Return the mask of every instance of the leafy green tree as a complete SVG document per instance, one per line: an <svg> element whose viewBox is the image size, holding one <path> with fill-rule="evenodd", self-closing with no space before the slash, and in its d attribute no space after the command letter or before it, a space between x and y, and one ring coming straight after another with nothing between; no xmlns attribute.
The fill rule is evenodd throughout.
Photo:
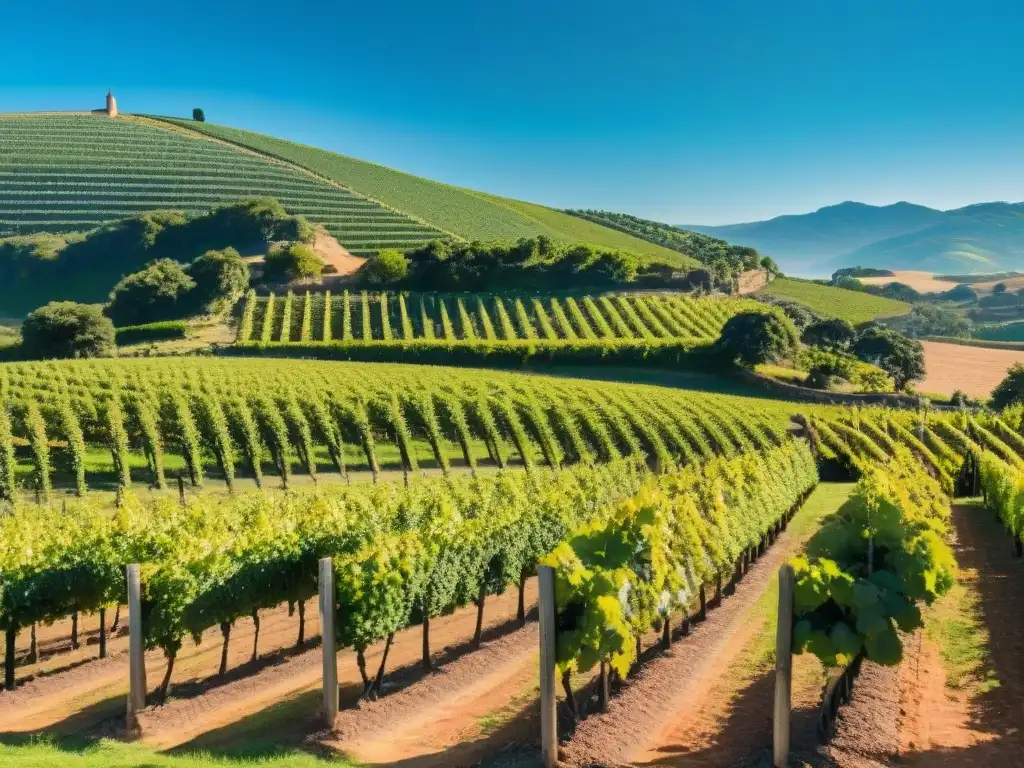
<svg viewBox="0 0 1024 768"><path fill-rule="evenodd" d="M187 273L195 283L189 300L194 311L212 313L222 312L230 307L242 296L249 284L249 267L234 248L208 251L188 267Z"/></svg>
<svg viewBox="0 0 1024 768"><path fill-rule="evenodd" d="M803 343L809 345L837 351L845 351L852 345L856 338L856 332L853 326L848 321L836 318L826 318L810 325L803 331L802 338Z"/></svg>
<svg viewBox="0 0 1024 768"><path fill-rule="evenodd" d="M993 390L990 401L991 408L1000 410L1014 404L1024 402L1024 363L1017 362L1008 369L1005 377Z"/></svg>
<svg viewBox="0 0 1024 768"><path fill-rule="evenodd" d="M401 282L409 272L409 262L405 255L395 249L383 249L375 256L370 258L360 271L360 277L367 283L371 285L392 285Z"/></svg>
<svg viewBox="0 0 1024 768"><path fill-rule="evenodd" d="M127 276L117 283L111 293L109 302L104 311L117 325L134 325L182 317L188 310L187 297L196 285L195 281L188 275L182 265L171 259L158 259L139 271Z"/></svg>
<svg viewBox="0 0 1024 768"><path fill-rule="evenodd" d="M39 359L96 357L112 355L116 352L114 326L110 319L105 317L100 307L72 302L52 302L28 314L22 326L22 350L27 357Z"/></svg>
<svg viewBox="0 0 1024 768"><path fill-rule="evenodd" d="M264 260L264 277L268 279L285 281L318 276L322 273L324 262L309 246L297 242L285 245L279 245L270 249Z"/></svg>
<svg viewBox="0 0 1024 768"><path fill-rule="evenodd" d="M1003 282L999 282L993 286L992 291L993 294L998 295L1007 292L1007 285Z"/></svg>
<svg viewBox="0 0 1024 768"><path fill-rule="evenodd" d="M204 110L201 108L194 108L192 111L192 120L199 122L205 122L206 121Z"/></svg>
<svg viewBox="0 0 1024 768"><path fill-rule="evenodd" d="M910 339L891 329L880 326L870 326L861 332L853 348L853 352L858 358L881 368L892 377L898 390L904 390L910 382L923 378L925 371L923 347L918 341Z"/></svg>
<svg viewBox="0 0 1024 768"><path fill-rule="evenodd" d="M716 346L721 353L730 361L748 365L777 361L792 354L797 348L799 341L798 333L794 325L783 313L776 311L757 312L747 311L733 316L726 322Z"/></svg>

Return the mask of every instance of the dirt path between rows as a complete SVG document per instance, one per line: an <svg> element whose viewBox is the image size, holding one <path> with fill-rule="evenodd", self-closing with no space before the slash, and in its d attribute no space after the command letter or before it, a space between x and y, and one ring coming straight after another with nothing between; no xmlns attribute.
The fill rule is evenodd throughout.
<svg viewBox="0 0 1024 768"><path fill-rule="evenodd" d="M685 637L674 644L672 650L657 657L644 666L611 701L606 712L592 716L581 723L564 749L564 761L566 766L611 765L654 765L695 764L691 762L672 762L693 750L691 725L700 715L714 686L760 628L749 620L750 611L776 576L779 566L796 551L804 539L787 530L738 584L734 594L728 597Z"/></svg>
<svg viewBox="0 0 1024 768"><path fill-rule="evenodd" d="M956 505L952 512L957 535L957 561L979 597L978 614L989 634L987 667L992 671L999 685L969 698L945 687L946 674L937 648L926 640L922 643L918 660L904 666L904 708L907 712L900 763L904 765L937 768L971 765L999 767L1024 765L1024 623L1021 618L1024 607L1024 561L1013 556L1011 538L990 512L978 506Z"/></svg>

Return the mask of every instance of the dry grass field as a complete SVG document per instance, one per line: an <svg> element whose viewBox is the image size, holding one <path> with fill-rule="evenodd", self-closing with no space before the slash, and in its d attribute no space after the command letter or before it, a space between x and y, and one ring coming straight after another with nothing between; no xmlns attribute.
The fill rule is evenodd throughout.
<svg viewBox="0 0 1024 768"><path fill-rule="evenodd" d="M956 283L936 279L934 273L922 271L911 271L894 271L893 276L868 277L857 278L863 283L869 285L884 285L895 282L903 283L922 293L933 292L943 292L955 287Z"/></svg>
<svg viewBox="0 0 1024 768"><path fill-rule="evenodd" d="M1016 362L1024 362L1024 351L992 349L963 345L924 341L926 376L917 388L923 392L947 395L958 389L973 397L988 397L993 389L1005 375L1007 369Z"/></svg>

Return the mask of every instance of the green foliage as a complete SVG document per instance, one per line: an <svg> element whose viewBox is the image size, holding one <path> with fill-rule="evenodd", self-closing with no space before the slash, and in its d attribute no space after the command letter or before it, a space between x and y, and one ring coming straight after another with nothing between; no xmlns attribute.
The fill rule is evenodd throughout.
<svg viewBox="0 0 1024 768"><path fill-rule="evenodd" d="M278 244L270 249L264 258L264 277L269 280L286 281L319 276L323 270L324 262L311 248L300 243Z"/></svg>
<svg viewBox="0 0 1024 768"><path fill-rule="evenodd" d="M1024 403L1024 364L1019 362L1013 364L1007 371L1006 375L993 390L990 400L991 407L997 410L1002 410L1012 405Z"/></svg>
<svg viewBox="0 0 1024 768"><path fill-rule="evenodd" d="M125 277L116 284L110 293L109 302L104 311L116 325L144 324L184 316L190 309L188 298L197 284L179 263L171 259L158 259L139 271Z"/></svg>
<svg viewBox="0 0 1024 768"><path fill-rule="evenodd" d="M863 474L851 499L827 522L808 544L806 552L792 562L796 573L794 650L812 652L828 666L846 666L860 653L878 664L895 665L902 659L902 643L899 632L910 632L921 626L920 602L929 604L951 588L955 563L947 542L950 502L937 482L928 476L906 451L886 463L862 465Z"/></svg>
<svg viewBox="0 0 1024 768"><path fill-rule="evenodd" d="M848 350L856 338L856 331L850 323L844 320L836 318L827 318L814 322L803 329L801 339L804 344L823 348L828 350L842 352Z"/></svg>
<svg viewBox="0 0 1024 768"><path fill-rule="evenodd" d="M204 110L201 108L193 108L192 113L192 117L193 121L200 122L205 122L206 119Z"/></svg>
<svg viewBox="0 0 1024 768"><path fill-rule="evenodd" d="M359 278L368 285L380 285L384 286L397 284L404 280L409 270L409 261L401 251L394 249L384 249L369 259L360 270L358 274Z"/></svg>
<svg viewBox="0 0 1024 768"><path fill-rule="evenodd" d="M137 325L123 326L116 329L115 334L115 340L118 345L125 345L163 340L187 338L191 329L187 321L181 320L167 320Z"/></svg>
<svg viewBox="0 0 1024 768"><path fill-rule="evenodd" d="M189 297L191 312L214 314L223 312L231 308L249 287L249 267L235 248L228 247L222 250L209 250L189 265L187 272L196 284Z"/></svg>
<svg viewBox="0 0 1024 768"><path fill-rule="evenodd" d="M988 450L980 455L979 472L986 507L996 512L1007 528L1016 538L1024 538L1024 474L1019 467L1012 466Z"/></svg>
<svg viewBox="0 0 1024 768"><path fill-rule="evenodd" d="M116 350L114 325L98 306L64 302L52 302L30 313L22 324L22 350L25 357L39 359L100 357L114 354Z"/></svg>
<svg viewBox="0 0 1024 768"><path fill-rule="evenodd" d="M823 382L837 378L854 385L859 392L892 392L895 386L891 377L882 369L861 361L849 354L813 348L804 348L797 356L798 366L809 373L808 382Z"/></svg>
<svg viewBox="0 0 1024 768"><path fill-rule="evenodd" d="M869 294L792 278L778 278L761 290L758 294L789 299L799 302L820 315L843 319L855 325L880 317L902 315L910 311L910 305L903 302Z"/></svg>
<svg viewBox="0 0 1024 768"><path fill-rule="evenodd" d="M799 343L799 335L793 323L781 312L773 313L748 311L733 315L723 326L721 335L716 343L716 348L725 359L747 365L775 362L792 354Z"/></svg>
<svg viewBox="0 0 1024 768"><path fill-rule="evenodd" d="M923 378L925 374L923 346L918 341L910 339L891 329L879 326L870 326L860 333L853 347L853 353L862 360L880 368L891 376L899 390L903 390L910 382Z"/></svg>
<svg viewBox="0 0 1024 768"><path fill-rule="evenodd" d="M938 336L962 338L968 338L971 334L971 324L966 318L954 311L933 304L917 304L900 324L901 329L909 336L913 338L918 338L926 336Z"/></svg>

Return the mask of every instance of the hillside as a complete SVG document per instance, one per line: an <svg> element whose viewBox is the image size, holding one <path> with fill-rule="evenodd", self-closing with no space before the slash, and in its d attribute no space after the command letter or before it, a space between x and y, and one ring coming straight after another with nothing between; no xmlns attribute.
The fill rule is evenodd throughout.
<svg viewBox="0 0 1024 768"><path fill-rule="evenodd" d="M0 235L89 230L103 223L155 209L204 211L213 205L255 195L277 197L291 213L300 214L324 226L354 254L366 254L384 247L410 247L440 236L440 231L335 185L317 179L303 170L229 146L139 119L121 117L116 120L74 115L0 117Z"/></svg>
<svg viewBox="0 0 1024 768"><path fill-rule="evenodd" d="M856 265L908 270L973 272L1013 269L1019 266L1024 255L1024 204L985 203L947 211L942 211L902 202L886 206L872 206L850 201L806 214L781 216L766 221L720 226L685 225L686 229L745 243L776 259L785 271L796 274L822 277L830 275L835 269Z"/></svg>
<svg viewBox="0 0 1024 768"><path fill-rule="evenodd" d="M799 302L822 315L844 319L854 324L868 321L881 317L902 315L910 311L910 304L874 295L801 280L778 278L757 293L791 299Z"/></svg>
<svg viewBox="0 0 1024 768"><path fill-rule="evenodd" d="M597 210L568 210L567 213L582 219L614 229L657 244L705 263L709 263L717 259L742 259L746 257L758 257L750 248L734 245L723 239L696 232L684 230L670 225L626 214Z"/></svg>
<svg viewBox="0 0 1024 768"><path fill-rule="evenodd" d="M680 266L693 265L693 261L666 247L542 206L443 184L369 162L285 140L234 128L171 118L159 118L166 122L293 163L368 197L409 214L466 240L513 240L544 235L561 242L587 242L605 247L630 251Z"/></svg>

